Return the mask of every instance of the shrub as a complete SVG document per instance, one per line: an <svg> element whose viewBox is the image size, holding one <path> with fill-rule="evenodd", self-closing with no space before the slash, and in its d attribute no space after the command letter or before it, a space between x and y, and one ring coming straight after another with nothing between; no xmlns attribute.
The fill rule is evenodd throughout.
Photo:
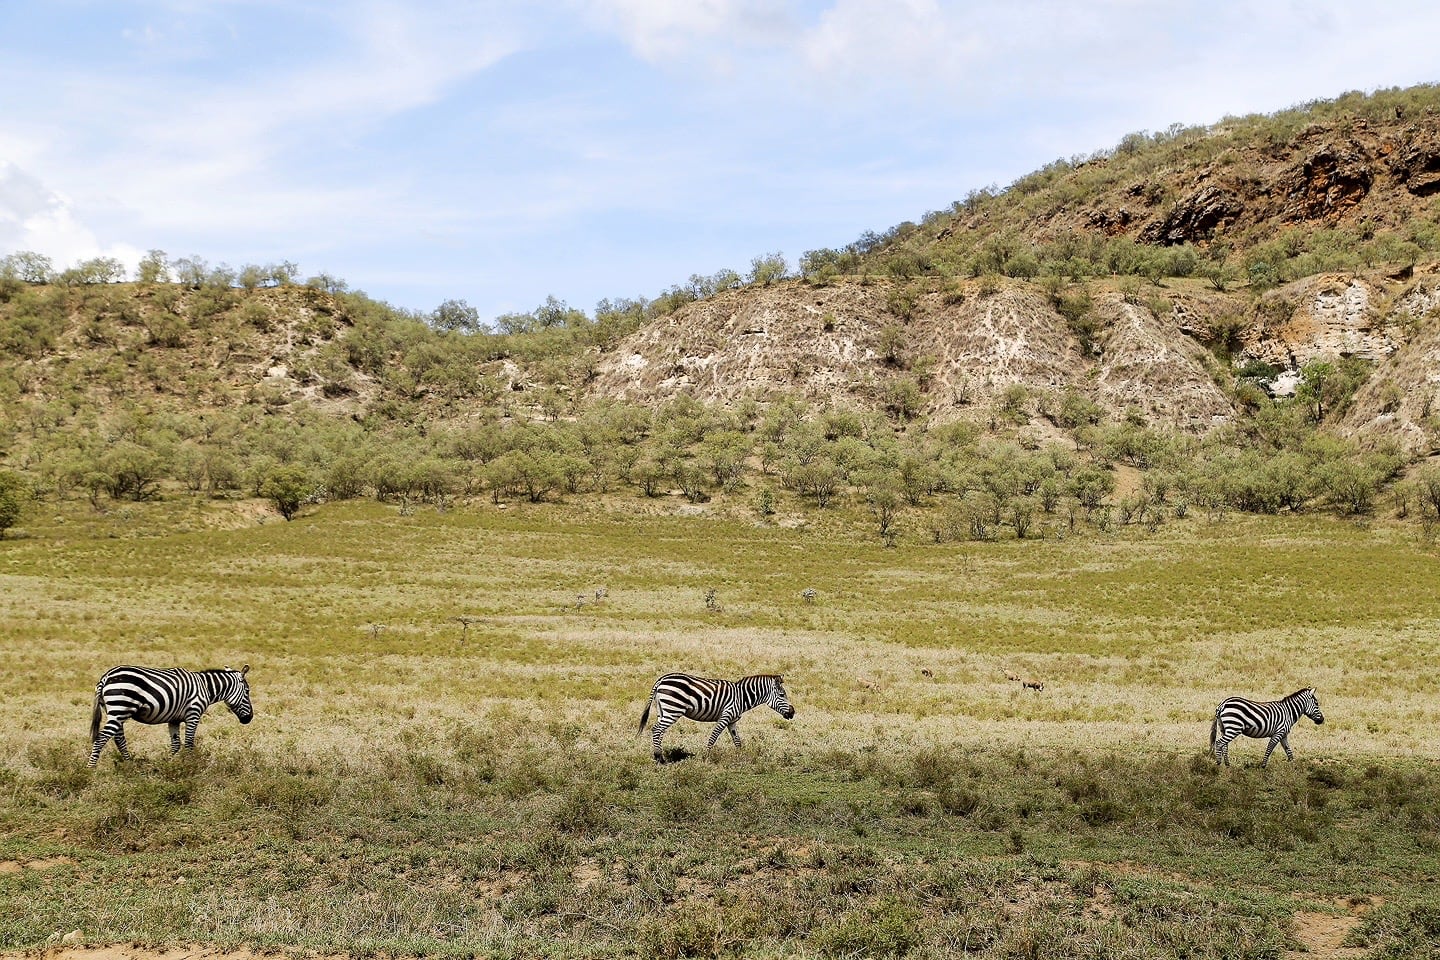
<svg viewBox="0 0 1440 960"><path fill-rule="evenodd" d="M852 911L813 932L810 938L813 945L824 955L834 957L869 957L904 956L918 945L923 917L918 909L896 897L889 897L861 911Z"/></svg>
<svg viewBox="0 0 1440 960"><path fill-rule="evenodd" d="M22 514L24 502L28 499L27 486L20 476L9 470L0 470L0 539L4 538L6 531L17 524Z"/></svg>
<svg viewBox="0 0 1440 960"><path fill-rule="evenodd" d="M303 503L315 492L315 482L305 470L295 466L285 466L274 469L265 476L260 485L260 495L273 503L285 520L292 520Z"/></svg>

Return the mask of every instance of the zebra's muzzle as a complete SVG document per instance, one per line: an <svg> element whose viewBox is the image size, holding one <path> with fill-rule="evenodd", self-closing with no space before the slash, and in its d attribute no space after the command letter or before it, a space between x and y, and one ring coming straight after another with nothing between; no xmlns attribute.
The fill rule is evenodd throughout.
<svg viewBox="0 0 1440 960"><path fill-rule="evenodd" d="M791 707L781 713L783 717L788 720L793 720L796 712L793 707Z"/></svg>

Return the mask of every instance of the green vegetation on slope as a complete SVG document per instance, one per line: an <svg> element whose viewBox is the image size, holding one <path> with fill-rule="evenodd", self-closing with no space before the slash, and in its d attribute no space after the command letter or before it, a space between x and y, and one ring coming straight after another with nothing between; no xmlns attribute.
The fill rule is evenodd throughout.
<svg viewBox="0 0 1440 960"><path fill-rule="evenodd" d="M1153 427L1136 414L1110 423L1092 399L1073 387L1040 392L1016 386L967 420L942 424L915 419L898 400L882 413L773 397L720 408L682 396L653 408L585 396L589 348L557 346L552 336L590 342L604 326L587 321L508 336L440 331L357 295L296 286L237 291L142 284L131 287L27 288L0 307L0 327L29 329L42 345L0 358L0 452L41 502L87 498L97 510L162 497L269 497L290 516L310 502L370 497L393 502L634 497L724 501L764 517L781 510L817 515L834 506L855 505L871 513L877 536L934 539L1053 536L1132 523L1153 526L1189 512L1335 510L1356 516L1382 511L1435 526L1440 482L1432 468L1391 489L1406 462L1396 449L1338 440L1321 428L1343 410L1369 367L1353 361L1307 363L1294 397L1269 400L1239 371L1231 384L1249 413L1235 425L1200 438ZM527 369L515 365L515 355L556 350ZM172 346L155 338L161 322L174 325Z"/></svg>
<svg viewBox="0 0 1440 960"><path fill-rule="evenodd" d="M1282 283L1326 271L1356 271L1380 264L1411 265L1440 253L1440 211L1429 185L1440 153L1434 138L1440 107L1440 85L1423 85L1315 101L1271 114L1226 118L1215 124L1129 134L1113 149L1054 162L1004 187L973 190L950 207L863 237L843 248L809 251L800 260L800 273L821 283L840 274L869 273L896 277L1001 275L1019 278L1133 276L1156 282L1165 277L1201 277L1219 289L1241 282L1257 293ZM1290 206L1274 202L1265 190L1288 164L1300 179L1284 184L1297 194ZM1377 153L1392 160L1373 169L1355 161L1357 139L1374 138ZM1417 152L1414 173L1393 160Z"/></svg>

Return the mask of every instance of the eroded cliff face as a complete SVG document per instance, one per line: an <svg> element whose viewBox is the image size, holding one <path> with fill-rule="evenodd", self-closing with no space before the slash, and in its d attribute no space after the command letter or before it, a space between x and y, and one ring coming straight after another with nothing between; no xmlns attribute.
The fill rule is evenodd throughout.
<svg viewBox="0 0 1440 960"><path fill-rule="evenodd" d="M1101 405L1110 411L1138 409L1152 422L1198 433L1229 421L1235 414L1234 404L1217 382L1215 372L1218 362L1202 345L1182 332L1175 310L1156 315L1146 306L1129 303L1116 294L1102 299L1099 309L1106 318L1106 330L1095 380Z"/></svg>
<svg viewBox="0 0 1440 960"><path fill-rule="evenodd" d="M1415 273L1413 281L1395 293L1385 312L1387 329L1395 337L1396 347L1382 358L1368 380L1360 388L1337 426L1342 434L1378 440L1393 440L1412 453L1430 453L1440 449L1440 265L1432 265Z"/></svg>
<svg viewBox="0 0 1440 960"><path fill-rule="evenodd" d="M849 279L818 287L792 281L732 291L688 306L636 333L600 360L592 391L649 403L684 393L712 403L795 395L818 401L874 408L906 380L918 388L918 413L942 420L964 417L984 420L1000 396L1018 384L1031 397L1073 389L1096 401L1111 418L1139 412L1151 424L1202 433L1235 418L1235 404L1227 388L1231 376L1212 348L1226 336L1238 362L1261 360L1283 371L1273 386L1282 392L1309 360L1357 356L1377 366L1339 426L1349 433L1395 438L1414 451L1435 443L1440 383L1440 280L1432 267L1407 278L1326 274L1290 284L1253 301L1248 296L1175 281L1123 295L1115 286L1092 284L1090 344L1083 343L1038 283L993 279L939 283Z"/></svg>
<svg viewBox="0 0 1440 960"><path fill-rule="evenodd" d="M1033 393L1074 389L1091 396L1117 415L1134 408L1156 423L1204 430L1234 414L1232 405L1216 383L1207 351L1181 330L1179 313L1158 317L1145 306L1126 302L1117 292L1100 293L1093 306L1100 330L1094 351L1087 350L1036 284L971 281L913 295L911 302L896 306L905 289L887 282L855 280L813 289L797 282L737 291L692 305L630 337L600 367L595 387L600 393L648 401L686 392L708 402L798 394L811 399L871 406L891 385L908 377L922 388L921 413L944 419L987 408L999 394L1018 384Z"/></svg>
<svg viewBox="0 0 1440 960"><path fill-rule="evenodd" d="M1254 306L1255 320L1242 337L1244 356L1292 371L1315 358L1352 356L1378 363L1396 352L1407 336L1402 321L1388 303L1384 281L1339 274L1325 274L1299 281L1266 295Z"/></svg>

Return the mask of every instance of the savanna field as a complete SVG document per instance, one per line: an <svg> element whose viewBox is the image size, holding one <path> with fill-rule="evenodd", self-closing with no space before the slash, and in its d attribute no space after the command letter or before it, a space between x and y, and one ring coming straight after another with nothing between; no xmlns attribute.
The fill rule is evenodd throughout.
<svg viewBox="0 0 1440 960"><path fill-rule="evenodd" d="M1058 539L931 545L915 531L886 548L868 525L835 510L808 524L760 523L736 510L608 503L413 508L357 502L311 507L289 524L246 503L173 500L106 510L60 504L0 546L0 718L9 746L0 765L0 949L119 943L365 955L533 956L1424 957L1440 953L1440 769L1435 766L1440 583L1436 552L1409 527L1326 518L1227 516ZM249 665L256 719L244 728L220 705L200 725L198 750L171 760L163 726L127 725L134 762L84 766L94 681L109 665L128 663L198 667ZM782 672L798 715L789 724L762 706L740 723L747 747L702 751L708 726L684 720L665 739L674 762L657 768L636 728L653 679L670 669L723 677ZM1313 684L1328 722L1301 721L1290 736L1298 759L1258 768L1263 741L1240 739L1224 772L1205 753L1214 706L1229 693L1270 700Z"/></svg>

